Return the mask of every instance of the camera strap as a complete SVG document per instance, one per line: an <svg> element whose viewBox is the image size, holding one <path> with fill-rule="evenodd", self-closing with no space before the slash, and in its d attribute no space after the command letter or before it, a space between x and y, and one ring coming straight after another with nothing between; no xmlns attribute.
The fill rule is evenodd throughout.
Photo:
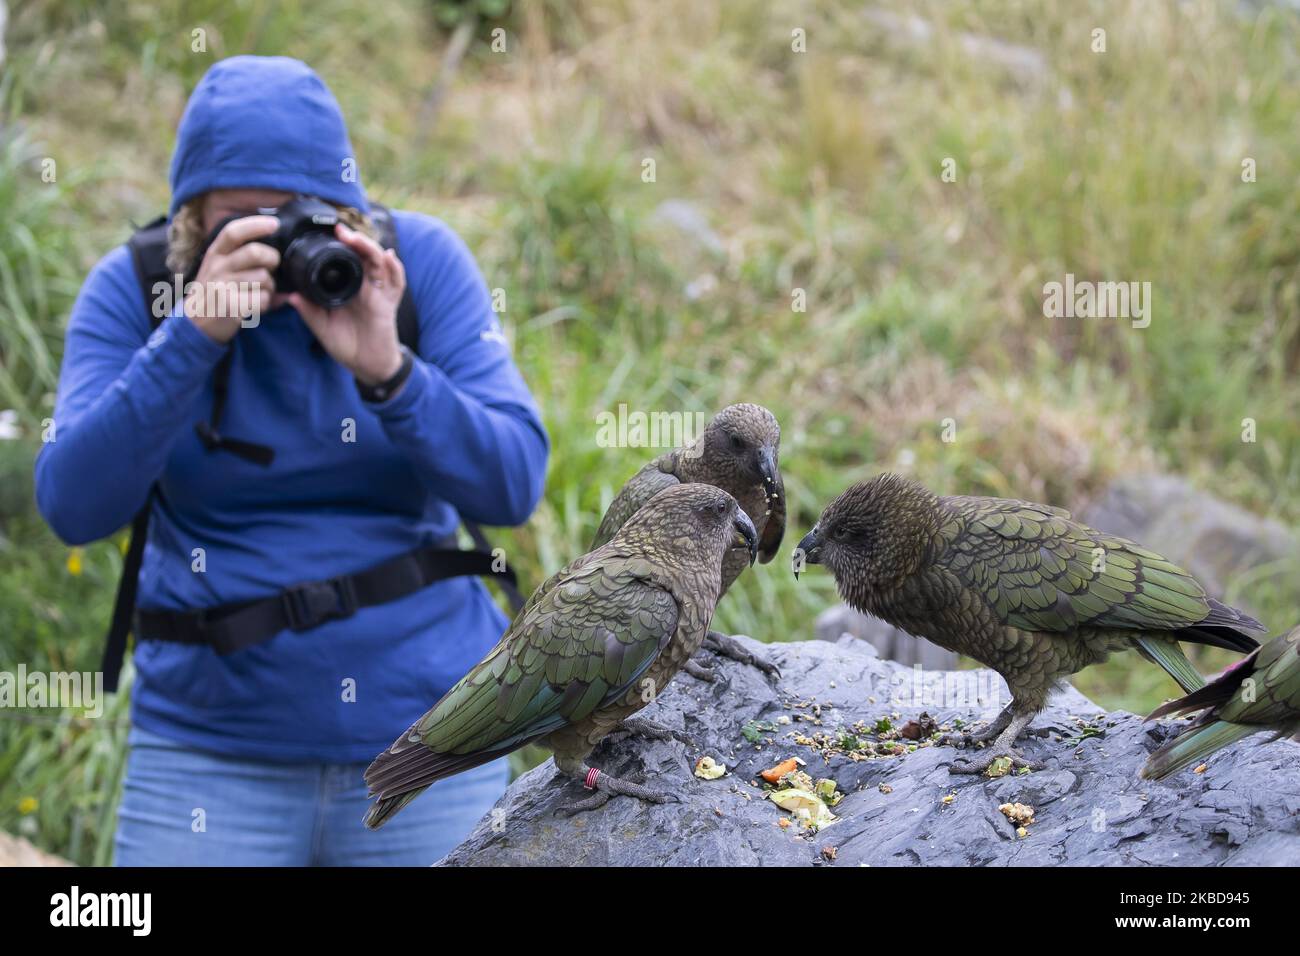
<svg viewBox="0 0 1300 956"><path fill-rule="evenodd" d="M165 216L160 216L135 232L127 241L145 302L146 314L150 317L151 328L156 329L167 316L158 316L154 307L156 287L160 284L172 288L176 279L166 264L168 223ZM214 398L209 420L195 424L195 430L206 449L228 451L259 465L267 466L273 461L274 451L270 447L223 436L219 429L227 398L232 351L228 350L219 362L214 372ZM182 276L181 289L191 276Z"/></svg>
<svg viewBox="0 0 1300 956"><path fill-rule="evenodd" d="M136 614L135 606L151 507L161 491L155 486L132 521L130 543L125 553L101 666L107 691L116 692L130 632L135 624L136 637L155 638L155 633L141 635L137 616L152 615L147 622L160 639L194 643L195 635L205 633L227 646L231 643L222 630L196 629L185 624L167 625L153 611ZM479 525L464 521L477 550L465 551L454 547L416 550L378 567L395 580L431 582L457 576L486 576L498 582L516 614L525 604L512 569L496 570L499 563ZM128 244L151 326L156 329L167 316L156 316L153 307L157 283L171 285L175 278L166 264L168 221L164 215L135 230ZM207 451L225 451L267 467L275 456L271 447L221 435L219 427L228 397L232 351L227 351L213 372L213 404L208 421L196 423L195 430ZM357 583L348 584L348 579L360 579L378 569L323 582L300 585L253 604L275 603L283 608L302 607L301 594L317 598L328 590L357 591ZM399 305L397 319L399 341L419 355L419 317L409 285ZM381 245L400 256L395 225L389 208L371 203L370 214ZM359 593L370 597L360 607L395 599L406 593L382 597L386 590L361 580ZM178 620L217 620L229 606L170 615ZM253 612L270 627L277 623L273 611ZM312 617L304 612L287 619L287 627ZM253 624L252 616L236 616L230 623ZM320 620L342 616L339 604ZM263 640L282 630L283 626L256 639ZM389 567L396 562L405 562L405 570ZM167 638L164 633L185 635Z"/></svg>

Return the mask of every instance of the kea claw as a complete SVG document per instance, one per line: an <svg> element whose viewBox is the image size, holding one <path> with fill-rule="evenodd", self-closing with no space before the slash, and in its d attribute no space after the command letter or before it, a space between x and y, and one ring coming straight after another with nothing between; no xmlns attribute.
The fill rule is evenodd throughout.
<svg viewBox="0 0 1300 956"><path fill-rule="evenodd" d="M556 808L556 815L570 817L582 812L594 810L604 805L615 795L626 795L649 803L658 804L681 801L677 794L653 790L640 784L614 777L600 771L584 767L584 784L594 791L591 796L565 807Z"/></svg>
<svg viewBox="0 0 1300 956"><path fill-rule="evenodd" d="M778 667L764 659L753 654L742 644L733 638L710 629L703 642L703 646L718 655L756 668L766 674L779 680L781 675Z"/></svg>
<svg viewBox="0 0 1300 956"><path fill-rule="evenodd" d="M937 745L966 749L987 745L996 739L1000 732L1000 728L990 727L978 733L961 732L945 734L938 739Z"/></svg>
<svg viewBox="0 0 1300 956"><path fill-rule="evenodd" d="M715 683L717 679L716 674L714 670L699 663L692 659L688 659L682 666L683 671L698 680L708 683Z"/></svg>
<svg viewBox="0 0 1300 956"><path fill-rule="evenodd" d="M982 754L969 760L956 762L949 767L950 774L964 774L973 775L987 772L993 763L1002 757L1011 760L1008 770L1024 768L1031 770L1039 770L1043 765L1026 760L1014 746L1015 742L1033 718L1034 712L1029 710L1015 715L1010 704L977 739L986 741L990 731L997 731L997 738Z"/></svg>
<svg viewBox="0 0 1300 956"><path fill-rule="evenodd" d="M676 740L693 749L700 749L698 742L687 733L673 729L648 719L640 717L627 717L621 724L619 729L633 735L659 741Z"/></svg>
<svg viewBox="0 0 1300 956"><path fill-rule="evenodd" d="M968 760L954 762L949 768L949 773L953 775L974 775L986 773L995 761L1002 757L1010 759L1011 763L1008 771L1023 769L1034 771L1042 769L1042 764L1030 761L1014 751L999 753L995 748L990 748L987 756L982 755Z"/></svg>
<svg viewBox="0 0 1300 956"><path fill-rule="evenodd" d="M937 742L939 746L950 746L966 748L987 744L997 739L1005 730L1013 718L1012 708L1008 706L983 730L977 733L952 733L943 735Z"/></svg>

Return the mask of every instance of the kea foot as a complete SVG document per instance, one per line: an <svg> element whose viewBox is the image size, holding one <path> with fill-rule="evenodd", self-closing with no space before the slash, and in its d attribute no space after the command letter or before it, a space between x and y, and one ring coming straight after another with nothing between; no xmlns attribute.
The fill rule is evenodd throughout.
<svg viewBox="0 0 1300 956"><path fill-rule="evenodd" d="M956 762L949 767L950 774L971 775L985 773L998 757L1007 757L1011 759L1011 769L1026 768L1030 770L1041 769L1041 765L1027 760L1014 746L1016 740L1035 715L1036 710L1008 716L1005 727L990 746L985 749L980 755L964 761ZM994 723L999 723L1008 711L1004 711Z"/></svg>
<svg viewBox="0 0 1300 956"><path fill-rule="evenodd" d="M701 681L708 683L716 683L717 677L714 670L699 663L692 659L688 659L682 666L683 671L693 677Z"/></svg>
<svg viewBox="0 0 1300 956"><path fill-rule="evenodd" d="M954 733L946 734L939 739L938 744L959 747L971 747L990 743L996 739L1005 729L1013 718L1012 705L1008 704L999 714L985 729L977 733Z"/></svg>
<svg viewBox="0 0 1300 956"><path fill-rule="evenodd" d="M662 804L670 802L679 802L680 798L675 794L653 790L640 784L614 777L584 765L583 786L593 791L591 796L568 806L556 809L556 813L561 816L570 817L579 813L597 809L605 804L615 795L625 795L653 804Z"/></svg>
<svg viewBox="0 0 1300 956"><path fill-rule="evenodd" d="M769 676L780 679L780 671L776 666L763 658L755 655L733 638L710 629L703 642L703 646L718 655L758 669Z"/></svg>
<svg viewBox="0 0 1300 956"><path fill-rule="evenodd" d="M628 717L622 721L619 729L635 736L639 736L647 739L664 741L669 740L676 740L693 749L699 749L699 745L690 735L642 717Z"/></svg>
<svg viewBox="0 0 1300 956"><path fill-rule="evenodd" d="M1008 748L1004 750L992 746L979 756L956 762L949 767L949 773L955 775L974 775L986 773L992 764L1000 757L1008 757L1011 761L1011 770L1027 769L1032 770L1041 770L1043 765L1026 759L1017 750Z"/></svg>

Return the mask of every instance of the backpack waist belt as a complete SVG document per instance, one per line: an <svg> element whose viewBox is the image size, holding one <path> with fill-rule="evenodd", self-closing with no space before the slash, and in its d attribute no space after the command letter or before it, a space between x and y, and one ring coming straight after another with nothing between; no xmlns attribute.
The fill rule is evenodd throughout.
<svg viewBox="0 0 1300 956"><path fill-rule="evenodd" d="M492 566L497 563L490 553L435 546L417 549L360 572L324 580L298 584L269 597L183 612L137 609L134 632L138 639L212 646L219 655L226 655L269 639L284 630L306 631L330 620L350 617L360 608L382 604L404 597L438 581L460 576L491 576L516 585L515 572L504 564L499 571Z"/></svg>

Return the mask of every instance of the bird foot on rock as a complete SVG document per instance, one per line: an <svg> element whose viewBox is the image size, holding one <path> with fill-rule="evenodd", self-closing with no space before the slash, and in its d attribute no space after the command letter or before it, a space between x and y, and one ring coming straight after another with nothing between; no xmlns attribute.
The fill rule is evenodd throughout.
<svg viewBox="0 0 1300 956"><path fill-rule="evenodd" d="M938 742L939 746L969 747L986 744L997 739L1004 732L1011 722L1014 715L1009 705L984 729L977 733L962 732L946 734L941 737Z"/></svg>
<svg viewBox="0 0 1300 956"><path fill-rule="evenodd" d="M989 748L987 756L983 755L962 761L954 762L949 768L949 773L955 775L974 775L986 773L996 760L1004 757L1010 759L1011 763L1007 772L1023 769L1034 771L1043 769L1041 763L1030 761L1015 751L1001 752L995 748Z"/></svg>
<svg viewBox="0 0 1300 956"><path fill-rule="evenodd" d="M673 729L644 717L628 717L622 722L619 729L633 735L659 741L676 740L693 749L699 749L699 744L687 733Z"/></svg>
<svg viewBox="0 0 1300 956"><path fill-rule="evenodd" d="M1010 759L1010 765L1005 772L1025 768L1032 770L1041 769L1042 765L1026 760L1014 746L1015 742L1033 718L1035 711L1024 711L1016 715L1009 705L994 721L988 730L1000 730L996 740L978 756L969 760L956 762L949 767L950 774L960 774L973 775L987 772L994 762L1000 759Z"/></svg>
<svg viewBox="0 0 1300 956"><path fill-rule="evenodd" d="M688 659L681 668L684 672L697 679L707 683L716 683L717 677L713 669L707 667L697 662L692 659Z"/></svg>
<svg viewBox="0 0 1300 956"><path fill-rule="evenodd" d="M615 795L625 795L653 804L662 804L670 802L680 802L680 797L673 793L652 790L638 783L611 776L603 772L584 767L584 786L588 786L593 792L591 796L568 806L557 808L556 815L569 817L601 807Z"/></svg>
<svg viewBox="0 0 1300 956"><path fill-rule="evenodd" d="M996 739L1001 729L991 725L990 727L977 733L962 732L945 734L938 739L937 744L941 746L951 746L957 748L971 748L985 745Z"/></svg>
<svg viewBox="0 0 1300 956"><path fill-rule="evenodd" d="M703 642L703 646L718 655L757 668L769 676L780 679L779 668L765 659L752 653L740 642L731 637L715 631L709 631Z"/></svg>

